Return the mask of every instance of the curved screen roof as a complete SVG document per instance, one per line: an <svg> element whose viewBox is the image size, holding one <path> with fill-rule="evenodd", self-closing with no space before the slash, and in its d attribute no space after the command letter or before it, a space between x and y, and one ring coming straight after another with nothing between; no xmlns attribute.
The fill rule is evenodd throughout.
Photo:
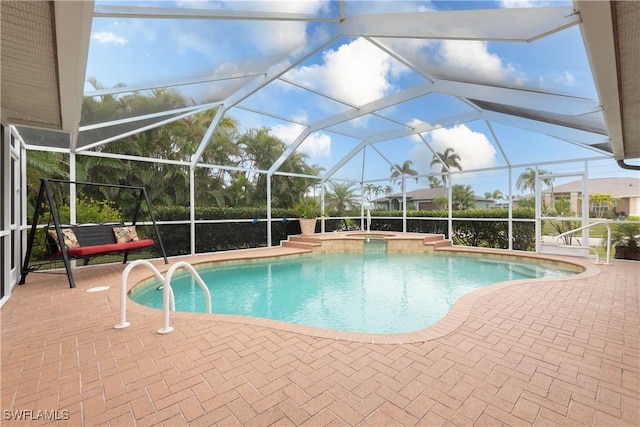
<svg viewBox="0 0 640 427"><path fill-rule="evenodd" d="M606 2L530 2L533 7L510 8L511 1L482 2L326 1L280 1L192 1L2 2L2 118L5 123L25 126L23 136L27 144L49 146L78 152L94 150L118 138L208 109L221 108L222 115L233 116L243 128L268 127L290 146L285 156L299 149L330 173L359 157L379 158L392 165L411 159L424 169L434 153L450 146L468 157L465 170L480 170L499 165L527 164L537 144L554 148L550 158L578 158L607 155L619 159L640 157L640 148L626 140L638 135L637 123L625 123L622 99L637 99L638 88L616 60L615 45L621 50L620 18L640 11L630 4L617 11ZM100 114L81 110L83 100L147 95L159 91L177 92L189 105L174 105L169 99L161 106ZM27 127L69 132L69 139L56 132L49 138ZM638 51L625 47L626 65ZM284 158L275 163L270 171L276 171ZM625 92L618 91L617 76ZM210 142L203 140L198 153Z"/></svg>

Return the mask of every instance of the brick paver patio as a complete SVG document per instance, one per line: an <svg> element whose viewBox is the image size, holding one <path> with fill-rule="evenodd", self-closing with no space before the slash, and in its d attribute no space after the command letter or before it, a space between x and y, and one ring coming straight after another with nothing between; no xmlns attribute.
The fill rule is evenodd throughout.
<svg viewBox="0 0 640 427"><path fill-rule="evenodd" d="M159 335L163 314L128 301L127 319L133 324L127 329L113 329L119 321L119 287L123 265L112 265L78 269L75 273L77 288L69 289L65 276L30 274L25 285L14 288L11 299L2 307L1 378L2 425L123 425L127 426L290 425L322 426L327 425L443 425L640 426L640 376L639 263L616 261L611 265L594 265L593 261L577 259L588 267L585 272L571 278L522 281L482 289L459 300L448 317L426 335L391 337L386 345L378 336L330 333L266 321L188 313L171 313L172 334ZM142 268L132 270L131 284L150 274ZM109 285L105 292L87 292L91 287ZM272 253L286 253L286 248L273 248Z"/></svg>

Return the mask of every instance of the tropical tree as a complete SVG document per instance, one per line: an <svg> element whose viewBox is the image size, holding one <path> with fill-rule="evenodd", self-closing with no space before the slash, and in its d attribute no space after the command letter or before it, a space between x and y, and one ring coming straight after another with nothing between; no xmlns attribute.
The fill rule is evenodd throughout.
<svg viewBox="0 0 640 427"><path fill-rule="evenodd" d="M264 205L266 201L268 176L266 172L282 155L288 147L283 141L271 134L269 127L259 129L250 129L238 138L237 143L241 149L241 158L239 165L251 171L244 172L253 189L252 199L255 205ZM289 207L306 194L312 185L310 179L302 179L289 175L273 175L271 187L271 206L276 207ZM322 168L317 165L307 164L308 154L297 150L287 157L278 168L278 172L287 172L292 174L318 176Z"/></svg>
<svg viewBox="0 0 640 427"><path fill-rule="evenodd" d="M317 176L317 179L304 179L305 185L307 186L306 194L311 190L313 196L316 197L316 193L319 191L322 186L320 179L320 177L325 168L317 164L313 164L309 166L309 174L313 176Z"/></svg>
<svg viewBox="0 0 640 427"><path fill-rule="evenodd" d="M379 194L383 192L383 190L382 186L369 183L364 185L363 190L368 203L372 205L373 199L373 198L378 196Z"/></svg>
<svg viewBox="0 0 640 427"><path fill-rule="evenodd" d="M401 186L401 191L404 192L405 176L415 176L416 184L418 181L418 177L417 179L418 172L411 167L413 162L410 160L405 160L402 165L394 164L391 168L391 173L390 178L392 183L400 182Z"/></svg>
<svg viewBox="0 0 640 427"><path fill-rule="evenodd" d="M492 201L500 200L504 199L504 196L501 190L495 190L492 192L486 192L484 193L484 197L489 200L494 200Z"/></svg>
<svg viewBox="0 0 640 427"><path fill-rule="evenodd" d="M69 168L67 156L61 153L40 151L31 150L27 158L27 185L30 193L34 192L37 194L40 187L40 179L45 178L68 179Z"/></svg>
<svg viewBox="0 0 640 427"><path fill-rule="evenodd" d="M270 133L269 128L261 128L259 129L249 129L237 139L237 144L241 149L241 159L238 165L253 170L244 172L247 179L251 184L252 200L263 200L266 204L267 184L268 177L266 172L285 150L286 146L282 141ZM275 193L280 189L286 188L286 181L272 186L272 205L277 207L281 207L281 201ZM290 205L299 197L294 197L289 204ZM274 184L277 177L274 177Z"/></svg>
<svg viewBox="0 0 640 427"><path fill-rule="evenodd" d="M524 191L530 190L531 192L535 192L536 186L536 171L531 168L526 168L525 171L520 174L516 182L516 187ZM548 186L552 186L553 178L545 178L541 181ZM540 169L538 171L538 175L550 175L551 172Z"/></svg>
<svg viewBox="0 0 640 427"><path fill-rule="evenodd" d="M235 167L240 158L240 150L236 143L237 122L232 117L224 116L217 125L211 136L211 141L198 159L192 158L205 136L217 112L217 108L174 121L161 127L148 130L98 147L97 151L144 157L191 162L197 159L200 163ZM113 158L101 158L85 156L78 159L78 177L86 176L88 181L146 186L152 204L172 204L187 205L189 200L189 168L162 163L138 162ZM149 91L132 93L125 95L105 95L84 99L82 118L83 124L126 117L133 117L154 112L181 108L189 103L174 89L156 89ZM199 204L224 206L224 199L222 193L224 186L233 180L228 170L223 168L197 167L195 171L195 199ZM92 194L98 199L112 199L118 196L119 189L115 188L99 189L101 194ZM104 87L93 78L88 80L97 90ZM113 132L109 131L104 135L97 135L103 137L112 136Z"/></svg>
<svg viewBox="0 0 640 427"><path fill-rule="evenodd" d="M443 182L434 176L429 176L428 178L429 184L429 188L439 188L443 187Z"/></svg>
<svg viewBox="0 0 640 427"><path fill-rule="evenodd" d="M472 208L475 206L475 196L473 191L470 185L457 184L452 187L452 203L457 209L462 210Z"/></svg>
<svg viewBox="0 0 640 427"><path fill-rule="evenodd" d="M392 186L388 185L383 188L383 192L385 195L389 195L394 193L394 188Z"/></svg>
<svg viewBox="0 0 640 427"><path fill-rule="evenodd" d="M298 200L299 196L305 195L317 180L307 179L302 179L291 176L276 175L273 177L272 194L272 201L279 202L273 206L282 207L286 207ZM296 151L289 155L283 162L279 169L280 172L287 172L297 174L318 176L323 168L317 165L310 165L307 163L308 155L300 151Z"/></svg>
<svg viewBox="0 0 640 427"><path fill-rule="evenodd" d="M331 210L335 211L339 217L348 209L358 205L358 198L353 187L354 183L337 183L331 182L329 185L329 189L325 196L325 205Z"/></svg>
<svg viewBox="0 0 640 427"><path fill-rule="evenodd" d="M40 188L40 178L61 179L68 179L69 175L68 156L62 153L39 151L31 150L26 157L27 165L27 199L28 215L31 216L36 203L36 199ZM62 193L58 192L57 197L62 197Z"/></svg>
<svg viewBox="0 0 640 427"><path fill-rule="evenodd" d="M448 196L438 196L434 198L433 199L433 204L435 205L436 209L440 210L447 209L448 205Z"/></svg>
<svg viewBox="0 0 640 427"><path fill-rule="evenodd" d="M549 215L554 215L558 217L570 217L576 215L571 209L571 204L568 197L560 197L554 201L552 208L552 212L548 212ZM581 223L579 220L568 220L559 219L555 220L550 220L548 222L558 235L562 234L566 232L580 227ZM563 243L571 246L573 239L577 237L573 234L569 234L562 237ZM547 222L547 221L543 221L543 230Z"/></svg>
<svg viewBox="0 0 640 427"><path fill-rule="evenodd" d="M589 199L592 205L592 209L594 213L596 218L602 218L605 212L614 209L614 201L618 199L613 196L609 194L596 193L589 195Z"/></svg>
<svg viewBox="0 0 640 427"><path fill-rule="evenodd" d="M441 165L441 172L442 180L445 187L447 184L447 172L454 168L461 171L462 167L460 163L461 157L456 153L455 153L453 148L447 147L442 153L438 152L434 154L433 158L429 166Z"/></svg>

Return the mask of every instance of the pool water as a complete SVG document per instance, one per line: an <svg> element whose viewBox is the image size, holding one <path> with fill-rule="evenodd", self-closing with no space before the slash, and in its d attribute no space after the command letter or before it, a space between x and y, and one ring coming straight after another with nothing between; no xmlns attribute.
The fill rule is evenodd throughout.
<svg viewBox="0 0 640 427"><path fill-rule="evenodd" d="M565 276L576 272L532 263L499 261L494 259L455 255L442 255L375 253L356 254L340 253L229 264L222 266L210 265L198 268L198 272L211 291L212 311L216 313L254 316L310 326L354 332L375 333L399 333L416 331L432 325L445 316L457 299L474 290L490 284L516 279ZM205 298L202 290L189 273L175 273L171 283L175 296L176 311L206 312ZM131 298L139 304L162 309L162 292L159 281L153 281L132 289Z"/></svg>

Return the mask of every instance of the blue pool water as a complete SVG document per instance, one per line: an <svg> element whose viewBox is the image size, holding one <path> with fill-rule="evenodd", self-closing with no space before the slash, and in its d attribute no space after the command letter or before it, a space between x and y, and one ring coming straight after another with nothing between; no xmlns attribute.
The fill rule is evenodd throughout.
<svg viewBox="0 0 640 427"><path fill-rule="evenodd" d="M459 297L481 287L503 281L539 277L565 276L576 272L525 262L509 262L456 255L394 254L355 254L341 253L229 264L222 266L210 265L198 268L198 272L211 291L213 313L245 315L273 319L310 326L355 332L378 333L398 333L415 331L432 325L443 317ZM183 272L174 274L171 285L174 291L176 311L206 312L205 298L202 290L190 274ZM162 291L158 289L161 283L154 281L135 288L130 297L138 303L162 309Z"/></svg>

